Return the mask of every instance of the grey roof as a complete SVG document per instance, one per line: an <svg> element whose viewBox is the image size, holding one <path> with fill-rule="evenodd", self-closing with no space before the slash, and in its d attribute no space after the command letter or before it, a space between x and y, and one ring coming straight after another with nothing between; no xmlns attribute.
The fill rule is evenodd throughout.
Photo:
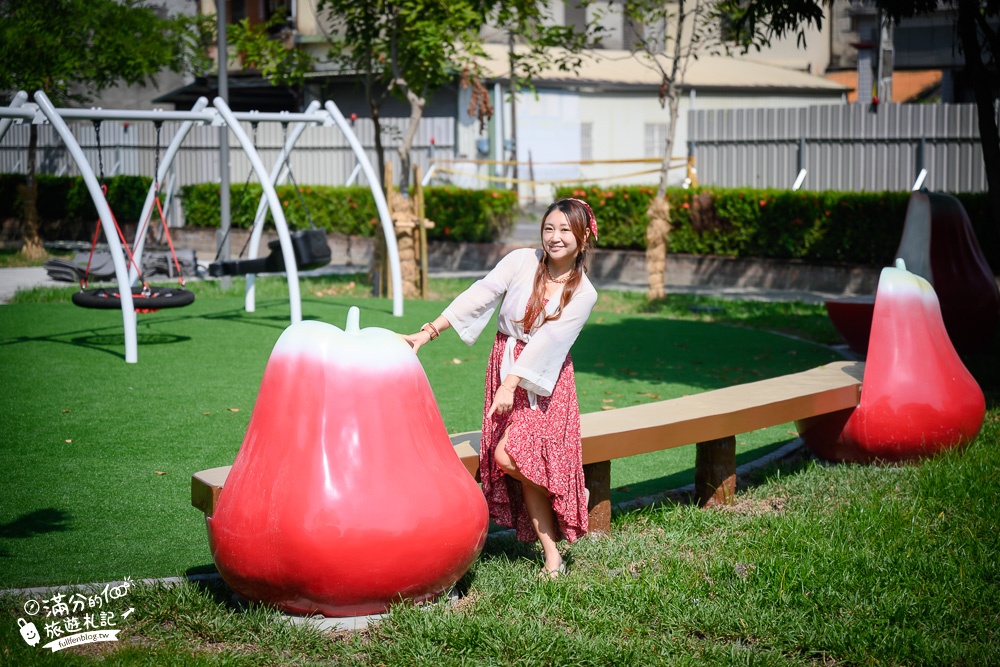
<svg viewBox="0 0 1000 667"><path fill-rule="evenodd" d="M704 56L690 60L683 84L684 89L743 91L798 91L838 95L849 91L847 87L823 77L737 57L715 56ZM556 68L548 68L532 79L536 85L567 87L592 87L612 89L631 88L659 88L662 78L658 68L627 51L599 49L586 51L581 54L582 64L576 72L561 71ZM508 80L510 75L509 57L507 45L485 44L486 58L482 72L489 80ZM664 57L661 62L670 62Z"/></svg>

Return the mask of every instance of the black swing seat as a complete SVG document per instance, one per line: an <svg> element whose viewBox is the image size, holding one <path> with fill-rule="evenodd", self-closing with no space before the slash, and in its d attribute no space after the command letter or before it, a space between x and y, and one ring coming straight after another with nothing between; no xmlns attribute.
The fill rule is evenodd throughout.
<svg viewBox="0 0 1000 667"><path fill-rule="evenodd" d="M240 259L215 262L209 265L209 275L215 277L267 273L279 273L285 271L285 266L279 239L268 242L269 256L253 259ZM301 270L309 270L319 268L330 263L332 256L325 231L319 229L295 230L290 235L297 268Z"/></svg>
<svg viewBox="0 0 1000 667"><path fill-rule="evenodd" d="M187 306L194 302L195 296L193 292L177 287L150 287L149 294L144 294L143 286L136 286L132 288L134 309L139 310L155 310ZM120 294L116 287L80 290L72 295L72 302L80 307L99 309L121 309L121 301Z"/></svg>

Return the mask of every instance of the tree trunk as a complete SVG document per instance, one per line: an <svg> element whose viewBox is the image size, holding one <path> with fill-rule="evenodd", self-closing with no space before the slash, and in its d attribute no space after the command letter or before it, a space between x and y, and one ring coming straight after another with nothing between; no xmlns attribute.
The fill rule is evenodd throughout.
<svg viewBox="0 0 1000 667"><path fill-rule="evenodd" d="M669 220L669 204L666 197L658 194L652 201L647 211L649 222L646 233L647 246L646 253L646 262L648 277L648 284L647 299L651 301L665 297L665 280L668 234L671 228Z"/></svg>
<svg viewBox="0 0 1000 667"><path fill-rule="evenodd" d="M410 104L411 112L407 129L402 142L397 148L401 163L400 172L400 191L408 197L412 161L411 150L421 119L426 100L423 96L419 96L408 88L404 88Z"/></svg>
<svg viewBox="0 0 1000 667"><path fill-rule="evenodd" d="M669 108L669 127L665 141L664 154L660 172L660 180L656 195L647 210L649 222L646 232L647 247L646 252L646 262L648 279L647 299L651 301L665 297L665 279L668 245L668 235L671 229L669 203L666 196L679 104L677 87L668 82L666 95Z"/></svg>
<svg viewBox="0 0 1000 667"><path fill-rule="evenodd" d="M976 17L980 3L976 0L961 0L958 4L958 30L965 58L966 73L972 85L979 123L980 136L987 181L988 193L992 216L991 224L986 226L986 238L979 239L987 254L995 264L1000 253L1000 135L997 124L990 76L982 60L982 49L976 25ZM991 266L995 274L1000 273L1000 265Z"/></svg>
<svg viewBox="0 0 1000 667"><path fill-rule="evenodd" d="M374 125L374 134L375 148L378 165L378 177L384 180L385 168L385 156L384 147L382 141L382 137L379 112L379 108L374 102L370 102L370 107ZM389 184L382 183L383 190Z"/></svg>
<svg viewBox="0 0 1000 667"><path fill-rule="evenodd" d="M21 252L26 259L36 260L44 258L46 254L38 229L37 192L37 184L35 176L37 155L37 124L30 125L27 164L27 171L26 182L20 192L23 204L24 215L23 226L23 244Z"/></svg>

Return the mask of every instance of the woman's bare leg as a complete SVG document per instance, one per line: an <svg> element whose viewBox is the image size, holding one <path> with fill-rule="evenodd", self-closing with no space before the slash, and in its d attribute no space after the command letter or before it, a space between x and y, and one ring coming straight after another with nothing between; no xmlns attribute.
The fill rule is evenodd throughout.
<svg viewBox="0 0 1000 667"><path fill-rule="evenodd" d="M554 514L547 489L532 482L521 474L515 462L506 452L507 432L505 431L496 448L494 458L504 473L521 482L526 509L543 550L545 570L550 573L556 573L563 562L557 547Z"/></svg>

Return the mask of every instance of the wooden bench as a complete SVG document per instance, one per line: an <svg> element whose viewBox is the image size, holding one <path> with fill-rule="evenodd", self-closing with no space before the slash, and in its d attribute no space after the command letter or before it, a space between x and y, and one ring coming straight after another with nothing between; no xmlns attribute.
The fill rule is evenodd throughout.
<svg viewBox="0 0 1000 667"><path fill-rule="evenodd" d="M802 372L631 407L581 415L583 463L587 487L590 491L590 532L608 532L610 528L610 462L615 459L692 444L696 444L695 495L702 506L733 502L736 486L735 435L856 407L859 401L864 367L862 362L837 362ZM231 466L225 466L195 473L192 478L192 505L211 517ZM478 471L481 434L477 431L450 436L456 453L472 475Z"/></svg>

